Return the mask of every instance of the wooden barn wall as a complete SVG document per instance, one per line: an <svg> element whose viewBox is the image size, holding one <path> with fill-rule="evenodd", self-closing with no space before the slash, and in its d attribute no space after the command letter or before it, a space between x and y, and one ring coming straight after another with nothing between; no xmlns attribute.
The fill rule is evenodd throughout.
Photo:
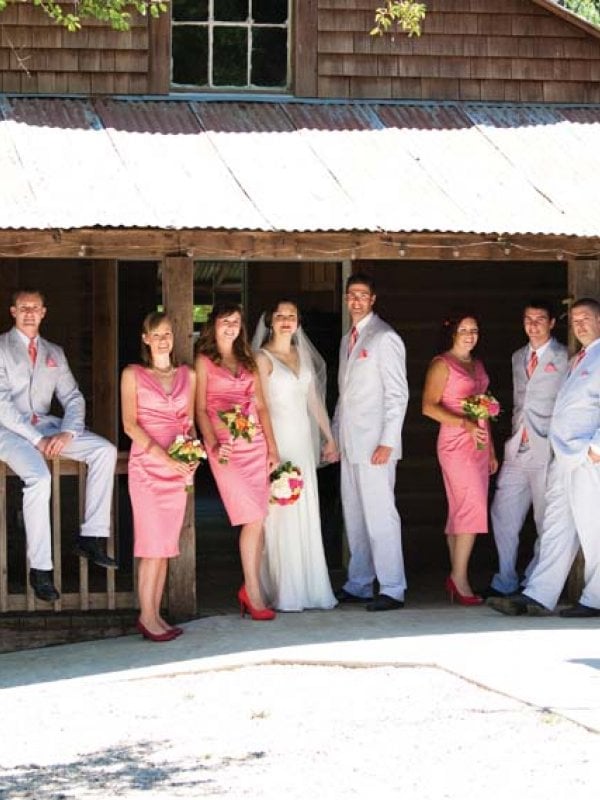
<svg viewBox="0 0 600 800"><path fill-rule="evenodd" d="M131 30L127 32L116 32L100 22L88 21L79 32L71 33L47 19L40 9L28 3L19 2L6 9L0 17L0 91L8 93L125 94L144 94L157 89L156 80L161 76L150 48L149 23L144 17L134 16Z"/></svg>
<svg viewBox="0 0 600 800"><path fill-rule="evenodd" d="M317 9L318 41L316 92L320 97L523 102L600 102L600 39L526 0L427 0L428 11L421 38L401 36L370 37L368 32L373 25L375 2L371 0L319 0Z"/></svg>

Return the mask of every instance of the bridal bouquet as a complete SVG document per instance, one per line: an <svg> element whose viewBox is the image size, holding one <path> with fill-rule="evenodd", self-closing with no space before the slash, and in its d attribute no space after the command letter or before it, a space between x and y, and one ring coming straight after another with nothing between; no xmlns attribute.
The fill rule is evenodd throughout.
<svg viewBox="0 0 600 800"><path fill-rule="evenodd" d="M218 416L225 425L229 432L231 445L237 438L244 438L248 443L252 441L257 431L257 426L253 415L244 413L241 405L234 405L231 409L219 411ZM219 463L226 464L228 459L219 457Z"/></svg>
<svg viewBox="0 0 600 800"><path fill-rule="evenodd" d="M490 419L495 420L499 414L501 409L500 404L494 396L488 393L469 395L462 402L462 409L467 417L478 422ZM476 449L484 449L485 445L478 443Z"/></svg>
<svg viewBox="0 0 600 800"><path fill-rule="evenodd" d="M300 468L287 461L278 467L270 474L271 490L270 503L284 506L293 504L297 501L301 494L304 484L301 474Z"/></svg>
<svg viewBox="0 0 600 800"><path fill-rule="evenodd" d="M178 461L188 464L194 464L199 463L202 459L206 459L207 455L200 441L189 436L182 435L178 435L168 448L167 452L170 457ZM192 492L193 488L193 482L185 485L186 492Z"/></svg>

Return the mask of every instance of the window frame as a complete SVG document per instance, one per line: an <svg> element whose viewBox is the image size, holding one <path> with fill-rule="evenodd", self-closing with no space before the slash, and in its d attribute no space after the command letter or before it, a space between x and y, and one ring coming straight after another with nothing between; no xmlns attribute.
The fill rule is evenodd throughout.
<svg viewBox="0 0 600 800"><path fill-rule="evenodd" d="M238 21L222 21L214 19L214 0L208 0L208 19L204 21L194 20L175 20L174 9L171 4L171 46L169 76L170 90L176 92L230 92L288 94L292 91L292 71L295 60L294 55L294 12L297 5L293 0L287 0L288 14L284 23L255 23L252 19L252 4L255 0L249 0L249 14L246 20ZM267 86L255 85L250 82L252 66L252 44L253 28L264 29L271 29L275 28L287 31L286 64L286 80L284 86ZM208 61L207 66L208 80L207 84L183 84L174 81L173 33L176 27L194 27L205 28L208 32ZM246 85L214 85L214 31L216 27L221 28L226 27L241 28L247 31L246 64Z"/></svg>

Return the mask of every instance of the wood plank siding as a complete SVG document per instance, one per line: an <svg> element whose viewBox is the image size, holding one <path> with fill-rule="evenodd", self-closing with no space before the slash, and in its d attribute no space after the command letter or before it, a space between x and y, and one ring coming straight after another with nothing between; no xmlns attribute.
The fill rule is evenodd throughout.
<svg viewBox="0 0 600 800"><path fill-rule="evenodd" d="M427 0L427 13L422 37L372 37L367 34L373 23L375 3L371 0L320 0L318 4L318 25L317 92L320 97L527 102L600 102L600 30L598 37L529 0Z"/></svg>
<svg viewBox="0 0 600 800"><path fill-rule="evenodd" d="M150 49L148 20L134 14L131 30L127 32L118 32L97 21L86 21L81 31L70 33L48 20L38 6L19 2L7 8L0 17L0 92L12 93L91 94L144 94L153 91L163 75L156 61L157 48ZM159 52L164 60L170 57L170 53Z"/></svg>

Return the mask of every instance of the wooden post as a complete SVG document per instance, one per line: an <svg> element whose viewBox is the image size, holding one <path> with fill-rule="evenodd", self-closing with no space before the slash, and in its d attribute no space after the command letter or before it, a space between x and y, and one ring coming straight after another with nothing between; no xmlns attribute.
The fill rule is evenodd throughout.
<svg viewBox="0 0 600 800"><path fill-rule="evenodd" d="M166 257L162 263L163 298L165 309L172 321L174 334L174 353L181 363L193 364L193 337L194 263L191 257ZM190 493L180 538L180 557L170 561L168 580L168 605L170 613L177 618L193 615L197 612L196 589L196 546L194 505L194 495Z"/></svg>
<svg viewBox="0 0 600 800"><path fill-rule="evenodd" d="M93 365L92 369L93 413L92 430L118 446L119 374L118 346L118 263L115 259L93 262L93 339L92 351ZM88 580L88 564L86 559L80 559L81 608L86 611L89 607ZM85 470L79 471L80 521L84 516L85 484ZM118 551L116 540L118 532L113 523L111 534L106 544L108 556L114 557ZM108 597L114 599L116 584L115 570L106 570L106 576ZM118 502L117 481L116 475L113 487L113 504ZM112 520L117 519L116 508L112 509Z"/></svg>
<svg viewBox="0 0 600 800"><path fill-rule="evenodd" d="M570 261L568 265L568 283L569 297L576 300L586 297L590 297L600 301L600 260L594 259L592 260L584 260ZM574 603L578 601L584 585L584 559L580 549L572 568L567 583L567 596L570 602ZM572 353L576 348L576 341L569 327L569 348Z"/></svg>

